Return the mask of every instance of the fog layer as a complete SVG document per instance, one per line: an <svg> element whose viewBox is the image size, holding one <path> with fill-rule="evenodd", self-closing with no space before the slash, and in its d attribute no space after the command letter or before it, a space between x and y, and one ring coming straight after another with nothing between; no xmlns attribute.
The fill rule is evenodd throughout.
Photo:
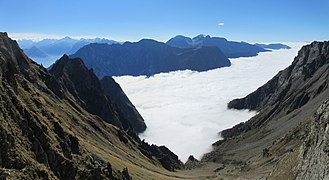
<svg viewBox="0 0 329 180"><path fill-rule="evenodd" d="M234 98L243 97L252 92L265 83L281 70L290 65L303 43L287 43L293 48L289 50L278 50L271 52L264 52L255 57L231 59L232 65L231 67L216 69L205 72L194 72L189 70L166 73L162 73L148 78L144 76L135 77L129 76L113 77L121 86L127 95L146 121L147 129L140 137L151 143L159 145L165 145L178 155L181 160L185 162L189 155L193 155L197 158L201 158L203 154L211 150L211 144L220 139L218 132L231 127L252 117L256 112L229 110L227 108L227 103Z"/></svg>

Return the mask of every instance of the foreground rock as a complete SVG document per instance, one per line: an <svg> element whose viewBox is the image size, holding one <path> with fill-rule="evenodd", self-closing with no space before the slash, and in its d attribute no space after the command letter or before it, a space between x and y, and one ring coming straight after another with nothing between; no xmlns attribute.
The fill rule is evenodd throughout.
<svg viewBox="0 0 329 180"><path fill-rule="evenodd" d="M193 155L190 155L188 158L188 159L185 164L185 168L188 169L192 169L198 166L199 164L199 160L196 159L196 157L195 159Z"/></svg>

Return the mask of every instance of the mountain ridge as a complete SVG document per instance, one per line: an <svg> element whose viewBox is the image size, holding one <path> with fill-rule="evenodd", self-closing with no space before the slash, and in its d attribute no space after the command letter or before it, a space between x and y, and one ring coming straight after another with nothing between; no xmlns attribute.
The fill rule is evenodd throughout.
<svg viewBox="0 0 329 180"><path fill-rule="evenodd" d="M145 39L134 43L128 42L121 44L108 45L106 44L92 44L85 46L70 57L79 57L83 59L88 68L93 68L98 77L109 76L131 75L135 76L142 75L150 76L162 72L167 72L177 70L182 70L189 69L199 71L203 71L221 67L229 66L230 62L218 48L214 47L203 47L196 49L182 49L169 46L164 43L149 39Z"/></svg>
<svg viewBox="0 0 329 180"><path fill-rule="evenodd" d="M266 50L261 47L243 42L228 41L227 39L219 37L212 37L208 35L203 35L201 34L193 38L182 36L184 35L179 35L172 38L167 41L166 44L167 44L174 47L183 48L196 48L204 46L213 46L217 47L222 50L222 51L228 58L249 57L258 55L259 52L265 52L269 50Z"/></svg>

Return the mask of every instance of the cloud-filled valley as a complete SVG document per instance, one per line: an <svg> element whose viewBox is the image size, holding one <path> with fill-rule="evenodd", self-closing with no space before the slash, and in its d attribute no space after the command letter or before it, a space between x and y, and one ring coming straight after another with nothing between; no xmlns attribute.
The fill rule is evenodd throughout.
<svg viewBox="0 0 329 180"><path fill-rule="evenodd" d="M243 97L256 89L260 86L265 83L279 71L290 65L303 43L287 43L293 48L289 50L279 50L261 53L255 57L231 59L232 66L203 72L195 72L189 70L158 74L148 78L144 76L133 77L129 76L114 77L119 84L144 118L148 127L147 130L139 136L149 142L166 146L179 156L182 161L186 161L189 155L193 154L196 158L200 158L203 154L211 150L211 144L220 138L218 132L248 119L253 116L255 112L231 110L227 110L227 103L234 98Z"/></svg>

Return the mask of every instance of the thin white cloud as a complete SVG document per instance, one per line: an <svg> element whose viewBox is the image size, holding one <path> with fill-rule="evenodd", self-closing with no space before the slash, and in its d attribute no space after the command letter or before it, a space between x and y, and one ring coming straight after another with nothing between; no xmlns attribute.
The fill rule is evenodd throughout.
<svg viewBox="0 0 329 180"><path fill-rule="evenodd" d="M231 100L238 97L242 97L253 91L266 82L280 70L288 66L292 62L301 44L292 46L291 50L281 50L270 52L260 53L257 57L231 59L232 65L231 67L217 69L205 72L179 71L159 74L149 78L144 76L134 77L130 76L114 77L124 90L130 99L144 118L148 127L147 129L140 137L151 143L159 145L165 145L178 155L181 160L186 161L189 155L193 155L199 159L205 153L211 150L211 144L220 138L217 133L222 130L230 127L242 121L246 121L255 114L255 112L231 110L227 110L227 103Z"/></svg>
<svg viewBox="0 0 329 180"><path fill-rule="evenodd" d="M82 38L87 39L100 38L104 38L118 41L122 42L126 41L121 38L102 37L96 36L77 35L69 36L71 35L50 34L34 33L8 33L11 38L15 40L28 40L39 41L45 39L60 39L65 37L68 36L73 39L80 39Z"/></svg>
<svg viewBox="0 0 329 180"><path fill-rule="evenodd" d="M218 22L218 26L224 26L224 22L220 22L219 24Z"/></svg>
<svg viewBox="0 0 329 180"><path fill-rule="evenodd" d="M13 38L11 39L20 40L27 40L40 41L40 40L48 38L49 39L59 39L65 37L65 36L54 34L47 34L31 33L8 33L9 37Z"/></svg>

